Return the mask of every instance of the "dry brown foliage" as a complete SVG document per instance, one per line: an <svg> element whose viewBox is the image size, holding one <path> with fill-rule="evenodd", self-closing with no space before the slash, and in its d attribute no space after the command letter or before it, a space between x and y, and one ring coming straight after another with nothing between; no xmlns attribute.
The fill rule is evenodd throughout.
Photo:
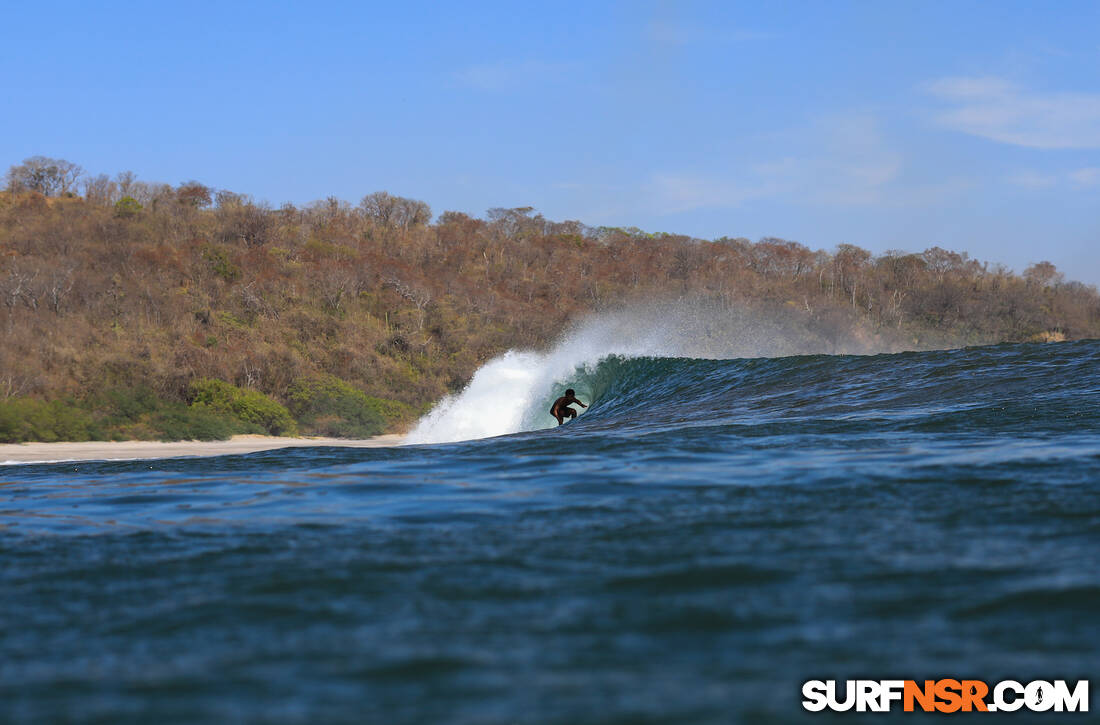
<svg viewBox="0 0 1100 725"><path fill-rule="evenodd" d="M332 198L306 207L274 209L191 181L177 188L139 183L126 174L87 184L86 197L48 198L37 192L10 189L0 197L0 397L79 395L112 383L141 384L178 398L196 377L220 378L283 399L294 379L324 372L348 381L369 394L422 407L464 384L479 364L508 347L544 347L575 317L641 299L704 298L726 309L755 310L796 319L839 352L863 347L894 350L1002 341L1053 340L1100 336L1100 301L1095 288L1067 281L1048 263L1038 263L1022 275L935 247L919 254L890 253L877 257L849 244L827 253L782 239L700 239L547 220L530 209L492 209L485 220L447 211L432 225L427 204L382 193L369 195L356 207Z"/></svg>

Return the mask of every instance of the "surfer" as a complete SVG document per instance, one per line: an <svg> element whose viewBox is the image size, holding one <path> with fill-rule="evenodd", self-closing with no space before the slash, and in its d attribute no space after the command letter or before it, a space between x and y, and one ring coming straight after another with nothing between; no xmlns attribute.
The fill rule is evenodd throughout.
<svg viewBox="0 0 1100 725"><path fill-rule="evenodd" d="M572 419L576 417L579 413L574 409L568 406L575 402L583 408L588 407L575 397L575 391L572 389L567 389L564 396L558 398L554 403L550 410L550 414L555 417L560 425L564 423L566 418Z"/></svg>

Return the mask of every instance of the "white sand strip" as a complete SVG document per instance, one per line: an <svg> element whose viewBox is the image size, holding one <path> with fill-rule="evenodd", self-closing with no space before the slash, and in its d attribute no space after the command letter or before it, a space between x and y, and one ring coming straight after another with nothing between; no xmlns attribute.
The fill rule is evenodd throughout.
<svg viewBox="0 0 1100 725"><path fill-rule="evenodd" d="M184 441L168 442L146 441L108 441L0 444L0 464L98 460L128 460L166 458L185 456L213 456L239 454L290 447L340 446L345 447L384 447L400 445L404 439L403 435L389 434L366 439L280 437L256 435L239 435L225 441Z"/></svg>

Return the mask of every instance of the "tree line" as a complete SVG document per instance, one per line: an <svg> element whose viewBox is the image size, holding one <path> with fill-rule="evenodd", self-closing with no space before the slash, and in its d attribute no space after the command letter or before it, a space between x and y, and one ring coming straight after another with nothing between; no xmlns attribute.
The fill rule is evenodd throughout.
<svg viewBox="0 0 1100 725"><path fill-rule="evenodd" d="M1009 341L1048 341L1100 336L1100 297L1094 287L1066 280L1050 262L1038 261L1021 273L934 246L924 251L875 254L849 244L818 251L790 239L724 237L707 241L680 235L548 220L531 207L490 209L483 219L450 210L435 217L426 202L375 191L354 204L332 197L304 206L274 206L191 180L175 185L141 181L132 173L92 176L67 160L33 157L11 167L0 195L0 401L68 402L95 420L114 420L103 391L140 388L156 404L193 406L197 381L219 381L286 406L300 389L338 389L295 424L299 432L362 433L368 429L348 422L370 418L375 429L405 426L442 395L460 389L482 362L508 348L547 346L576 317L640 300L693 298L720 309L781 319L820 353L916 349ZM149 408L143 425L87 428L88 434L158 435Z"/></svg>

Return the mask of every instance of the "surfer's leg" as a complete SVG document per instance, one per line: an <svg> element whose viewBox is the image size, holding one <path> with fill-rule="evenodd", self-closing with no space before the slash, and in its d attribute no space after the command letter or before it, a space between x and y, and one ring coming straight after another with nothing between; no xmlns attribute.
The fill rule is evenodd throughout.
<svg viewBox="0 0 1100 725"><path fill-rule="evenodd" d="M570 407L565 409L564 413L568 418L573 419L577 416L577 411Z"/></svg>

